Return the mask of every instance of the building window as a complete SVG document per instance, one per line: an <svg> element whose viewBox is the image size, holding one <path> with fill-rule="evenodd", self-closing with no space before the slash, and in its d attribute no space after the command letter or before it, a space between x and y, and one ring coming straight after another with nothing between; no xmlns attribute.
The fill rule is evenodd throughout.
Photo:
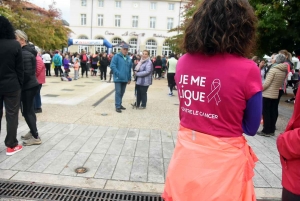
<svg viewBox="0 0 300 201"><path fill-rule="evenodd" d="M117 45L122 42L122 39L118 38L114 38L112 41L112 45L114 46ZM119 52L121 49L121 47L113 47L113 52Z"/></svg>
<svg viewBox="0 0 300 201"><path fill-rule="evenodd" d="M137 39L136 38L132 38L131 40L130 38L129 45L131 46L129 50L130 52L136 54L137 52Z"/></svg>
<svg viewBox="0 0 300 201"><path fill-rule="evenodd" d="M98 26L103 26L103 18L104 18L102 14L99 14L98 17Z"/></svg>
<svg viewBox="0 0 300 201"><path fill-rule="evenodd" d="M173 28L173 18L168 18L167 21L167 29L169 30Z"/></svg>
<svg viewBox="0 0 300 201"><path fill-rule="evenodd" d="M163 45L162 51L162 55L164 55L169 56L172 52L170 47L168 43L166 41Z"/></svg>
<svg viewBox="0 0 300 201"><path fill-rule="evenodd" d="M121 25L121 16L119 15L115 15L115 27L120 27Z"/></svg>
<svg viewBox="0 0 300 201"><path fill-rule="evenodd" d="M86 25L86 14L81 14L81 25Z"/></svg>
<svg viewBox="0 0 300 201"><path fill-rule="evenodd" d="M98 0L98 6L100 7L104 7L104 0Z"/></svg>
<svg viewBox="0 0 300 201"><path fill-rule="evenodd" d="M95 46L95 52L102 53L106 52L107 50L107 48L103 45L99 45L101 46ZM104 40L104 38L102 37L97 37L96 39L100 40Z"/></svg>
<svg viewBox="0 0 300 201"><path fill-rule="evenodd" d="M155 41L151 39L147 41L146 44L146 49L150 51L150 55L152 56L156 56L157 50L157 45L156 41Z"/></svg>
<svg viewBox="0 0 300 201"><path fill-rule="evenodd" d="M87 0L81 0L81 6L87 6Z"/></svg>
<svg viewBox="0 0 300 201"><path fill-rule="evenodd" d="M136 27L134 28L138 27L138 16L133 16L132 19L132 27Z"/></svg>
<svg viewBox="0 0 300 201"><path fill-rule="evenodd" d="M174 10L175 9L175 5L173 3L169 3L169 10Z"/></svg>
<svg viewBox="0 0 300 201"><path fill-rule="evenodd" d="M150 28L155 28L156 26L156 17L150 17Z"/></svg>
<svg viewBox="0 0 300 201"><path fill-rule="evenodd" d="M85 50L87 54L89 51L89 46L78 46L78 52L80 53L84 50Z"/></svg>
<svg viewBox="0 0 300 201"><path fill-rule="evenodd" d="M151 10L156 10L156 2L151 2L150 6Z"/></svg>
<svg viewBox="0 0 300 201"><path fill-rule="evenodd" d="M116 4L116 8L121 8L121 1L117 1L115 2Z"/></svg>

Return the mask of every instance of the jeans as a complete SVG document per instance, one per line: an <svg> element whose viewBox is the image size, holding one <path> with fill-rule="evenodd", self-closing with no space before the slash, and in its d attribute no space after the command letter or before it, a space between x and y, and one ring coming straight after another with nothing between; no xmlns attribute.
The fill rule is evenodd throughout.
<svg viewBox="0 0 300 201"><path fill-rule="evenodd" d="M117 108L121 108L122 103L122 99L126 89L127 83L128 82L115 82L115 107Z"/></svg>
<svg viewBox="0 0 300 201"><path fill-rule="evenodd" d="M297 195L290 192L284 188L283 187L282 194L282 201L299 201L300 199L300 195Z"/></svg>
<svg viewBox="0 0 300 201"><path fill-rule="evenodd" d="M45 63L46 69L46 76L51 76L51 64L49 63Z"/></svg>
<svg viewBox="0 0 300 201"><path fill-rule="evenodd" d="M17 146L18 144L17 136L18 120L19 110L20 106L20 102L21 90L19 90L14 92L8 93L0 93L0 133L1 131L1 122L3 114L3 101L5 104L6 118L7 126L6 124L7 130L7 134L5 139L5 143L6 147L13 148Z"/></svg>
<svg viewBox="0 0 300 201"><path fill-rule="evenodd" d="M60 74L60 77L63 73L62 68L61 70L61 66L55 66L54 72L55 70L55 75L58 76L58 70Z"/></svg>
<svg viewBox="0 0 300 201"><path fill-rule="evenodd" d="M37 138L38 136L38 134L36 122L36 115L34 109L34 98L37 93L39 89L39 86L37 86L30 89L24 90L23 90L21 95L21 99L23 110L23 115L27 124L29 128L31 133L32 133L33 137Z"/></svg>
<svg viewBox="0 0 300 201"><path fill-rule="evenodd" d="M265 134L275 133L275 128L277 116L278 106L277 99L272 99L263 97L263 119L264 123L262 132L267 133Z"/></svg>
<svg viewBox="0 0 300 201"><path fill-rule="evenodd" d="M74 80L75 80L79 79L79 70L74 70Z"/></svg>
<svg viewBox="0 0 300 201"><path fill-rule="evenodd" d="M162 69L160 68L155 68L155 78L159 78L160 78L162 73ZM157 76L158 74L158 77Z"/></svg>
<svg viewBox="0 0 300 201"><path fill-rule="evenodd" d="M147 93L149 86L146 86L136 85L137 95L137 107L140 107L140 102L141 104L142 102L141 107L146 107L147 101Z"/></svg>
<svg viewBox="0 0 300 201"><path fill-rule="evenodd" d="M41 101L41 97L40 93L42 86L42 84L40 84L36 95L35 94L34 103L34 109L41 109L42 104Z"/></svg>

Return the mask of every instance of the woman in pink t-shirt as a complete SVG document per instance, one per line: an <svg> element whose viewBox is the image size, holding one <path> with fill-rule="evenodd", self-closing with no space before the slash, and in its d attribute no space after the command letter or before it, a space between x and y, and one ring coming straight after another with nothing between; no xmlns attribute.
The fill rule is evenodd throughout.
<svg viewBox="0 0 300 201"><path fill-rule="evenodd" d="M259 68L253 61L246 58L251 52L255 42L255 28L257 21L252 8L247 0L203 0L186 29L183 46L187 53L181 57L178 62L175 76L180 104L179 112L180 116L180 128L174 153L169 166L163 197L166 201L234 201L256 201L252 178L254 174L253 170L257 159L252 150L248 145L243 133L254 136L259 126L262 112L262 86Z"/></svg>

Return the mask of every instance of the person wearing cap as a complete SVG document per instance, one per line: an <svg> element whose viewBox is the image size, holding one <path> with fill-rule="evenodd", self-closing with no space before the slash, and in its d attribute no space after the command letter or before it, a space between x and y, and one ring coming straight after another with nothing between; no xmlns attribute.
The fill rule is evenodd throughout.
<svg viewBox="0 0 300 201"><path fill-rule="evenodd" d="M111 69L113 72L114 81L115 85L115 102L116 112L121 113L122 111L127 109L122 105L122 99L126 89L126 85L131 83L131 74L132 62L129 56L128 55L128 50L129 46L127 44L123 44L121 48L121 52L120 52L113 57L110 65Z"/></svg>

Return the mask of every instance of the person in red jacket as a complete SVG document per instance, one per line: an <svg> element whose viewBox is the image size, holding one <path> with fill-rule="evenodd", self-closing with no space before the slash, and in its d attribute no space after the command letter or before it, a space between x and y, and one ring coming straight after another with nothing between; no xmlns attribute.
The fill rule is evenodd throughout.
<svg viewBox="0 0 300 201"><path fill-rule="evenodd" d="M280 158L282 167L282 182L283 188L282 197L282 201L300 201L300 145L299 147L300 141L300 93L297 93L295 103L294 112L290 120L284 133L281 134L277 139L277 147L280 154Z"/></svg>
<svg viewBox="0 0 300 201"><path fill-rule="evenodd" d="M39 53L38 55L36 57L36 75L39 85L39 89L34 99L34 105L35 113L42 113L41 102L41 97L40 93L42 86L45 82L45 64L44 64L42 59ZM37 48L35 49L39 52L39 49Z"/></svg>

